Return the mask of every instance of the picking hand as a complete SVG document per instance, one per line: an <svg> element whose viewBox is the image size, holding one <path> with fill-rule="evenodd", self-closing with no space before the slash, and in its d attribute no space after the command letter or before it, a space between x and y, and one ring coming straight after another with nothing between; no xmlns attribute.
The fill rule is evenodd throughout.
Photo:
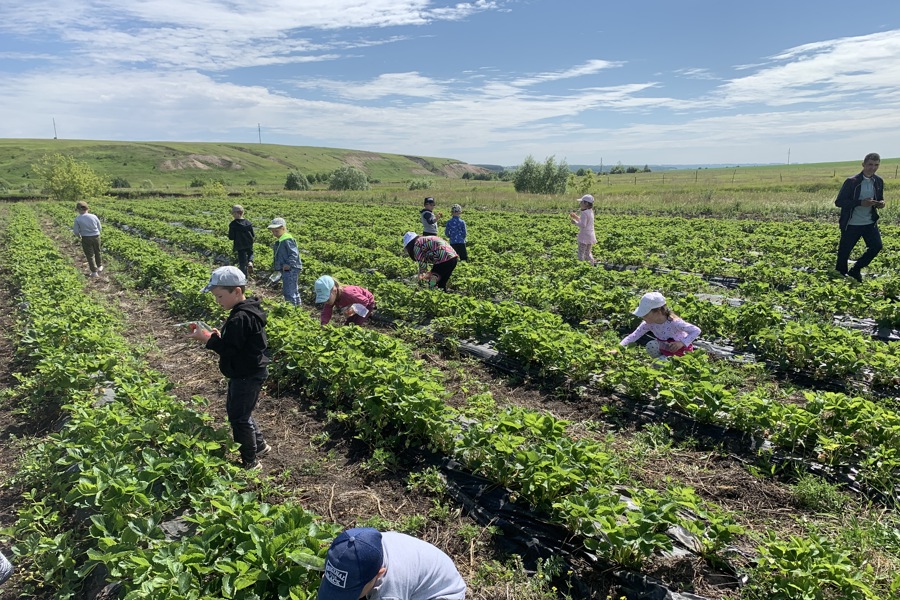
<svg viewBox="0 0 900 600"><path fill-rule="evenodd" d="M220 332L215 328L211 331L209 331L197 326L195 323L191 323L190 327L191 331L186 336L186 337L198 340L204 342L208 341L214 332L217 336Z"/></svg>

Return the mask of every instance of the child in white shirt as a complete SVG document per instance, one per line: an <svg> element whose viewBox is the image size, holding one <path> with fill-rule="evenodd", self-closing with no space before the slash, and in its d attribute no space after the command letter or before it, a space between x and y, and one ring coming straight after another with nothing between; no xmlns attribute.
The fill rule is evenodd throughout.
<svg viewBox="0 0 900 600"><path fill-rule="evenodd" d="M646 349L653 358L675 356L682 356L686 353L694 350L692 343L701 333L700 328L681 319L668 308L664 296L658 292L650 292L643 295L637 309L632 313L642 318L641 324L630 334L620 341L620 345L625 346L636 341L649 332L656 338L646 345Z"/></svg>

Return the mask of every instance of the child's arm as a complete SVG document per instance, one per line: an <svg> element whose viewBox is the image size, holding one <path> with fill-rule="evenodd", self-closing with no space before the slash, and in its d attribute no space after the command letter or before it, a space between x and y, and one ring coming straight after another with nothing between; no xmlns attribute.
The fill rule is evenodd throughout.
<svg viewBox="0 0 900 600"><path fill-rule="evenodd" d="M684 338L675 342L676 343L681 343L683 347L689 345L701 334L701 329L697 326L680 319L676 319L672 321L678 328L678 329L686 334ZM680 347L673 350L674 351L681 348Z"/></svg>
<svg viewBox="0 0 900 600"><path fill-rule="evenodd" d="M320 324L324 326L330 322L332 318L333 314L333 305L326 302L323 307L322 312L320 318Z"/></svg>
<svg viewBox="0 0 900 600"><path fill-rule="evenodd" d="M638 327L630 334L624 338L620 342L620 346L626 346L636 341L646 334L649 330L648 324L646 322L642 321Z"/></svg>

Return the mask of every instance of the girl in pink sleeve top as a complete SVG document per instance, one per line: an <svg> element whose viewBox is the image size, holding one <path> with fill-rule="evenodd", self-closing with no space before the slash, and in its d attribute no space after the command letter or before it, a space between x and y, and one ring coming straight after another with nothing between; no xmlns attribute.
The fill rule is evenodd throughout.
<svg viewBox="0 0 900 600"><path fill-rule="evenodd" d="M580 200L580 212L573 212L569 214L570 219L572 223L578 225L579 231L577 238L578 246L578 260L590 262L593 267L595 265L595 261L592 255L592 246L597 243L594 226L594 218L593 205L594 199L592 195L584 195Z"/></svg>
<svg viewBox="0 0 900 600"><path fill-rule="evenodd" d="M692 343L701 333L700 328L683 320L672 312L666 305L666 301L663 295L657 292L651 292L644 295L641 299L638 308L632 313L642 318L641 324L630 334L620 341L620 345L625 346L636 341L649 332L656 338L647 345L648 353L655 357L661 356L681 356L686 353L694 350Z"/></svg>
<svg viewBox="0 0 900 600"><path fill-rule="evenodd" d="M324 325L330 322L335 308L347 315L345 324L363 325L367 321L369 316L376 307L374 296L369 290L361 287L341 284L330 276L321 276L315 283L314 288L316 295L316 304L323 303L320 323ZM365 317L358 314L348 314L346 310L354 304L364 305L368 312Z"/></svg>

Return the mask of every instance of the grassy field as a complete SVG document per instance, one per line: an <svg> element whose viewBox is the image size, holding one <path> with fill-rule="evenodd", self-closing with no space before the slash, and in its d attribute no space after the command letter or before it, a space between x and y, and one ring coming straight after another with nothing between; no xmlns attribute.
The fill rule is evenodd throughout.
<svg viewBox="0 0 900 600"><path fill-rule="evenodd" d="M432 176L449 166L463 164L457 159L410 156L342 149L266 144L193 143L183 142L129 142L62 140L2 139L0 143L0 187L17 192L30 183L33 189L39 186L30 167L46 154L57 153L71 155L88 164L99 173L128 180L131 186L161 190L179 190L187 188L193 179L222 180L229 187L244 187L248 185L280 189L290 171L298 170L306 174L332 171L348 164L364 170L371 178L386 181L401 181Z"/></svg>
<svg viewBox="0 0 900 600"><path fill-rule="evenodd" d="M516 193L511 182L461 179L461 173L471 165L449 158L418 157L340 149L254 144L167 142L126 142L0 139L0 194L10 198L40 197L40 185L30 167L48 152L68 153L92 166L99 173L128 180L131 195L150 194L201 195L201 188L190 187L192 180L223 180L230 196L276 195L307 199L354 201L383 205L418 205L426 194L438 199L437 209L447 212L451 204L459 203L467 210L487 209L550 212L571 210L582 188L556 197ZM676 170L643 173L596 176L589 190L596 198L595 210L599 213L657 214L737 216L750 215L776 219L805 218L832 218L836 213L832 202L844 178L859 171L861 160L829 163ZM365 192L330 192L321 183L308 192L284 192L286 174L295 169L306 174L328 172L345 165L357 166L378 182ZM884 158L879 173L886 181L888 207L881 213L886 222L900 222L900 212L893 208L890 197L900 178L900 158ZM426 179L431 185L425 190L409 191L409 181Z"/></svg>

